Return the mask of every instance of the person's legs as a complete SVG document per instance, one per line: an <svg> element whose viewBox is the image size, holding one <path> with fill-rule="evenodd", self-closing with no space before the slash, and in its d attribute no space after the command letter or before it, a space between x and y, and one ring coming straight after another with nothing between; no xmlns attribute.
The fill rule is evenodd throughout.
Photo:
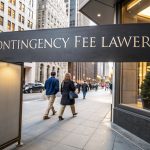
<svg viewBox="0 0 150 150"><path fill-rule="evenodd" d="M53 108L55 107L53 105L52 110L53 114L51 115L55 115L57 111Z"/></svg>
<svg viewBox="0 0 150 150"><path fill-rule="evenodd" d="M70 105L70 106L73 116L76 116L77 114L75 110L75 105L73 104L74 105Z"/></svg>
<svg viewBox="0 0 150 150"><path fill-rule="evenodd" d="M49 112L52 108L52 111L54 111L54 107L53 106L55 99L56 96L54 95L50 95L49 97L48 95L49 104L48 102L48 107L46 111L43 119L49 119L48 114L49 116Z"/></svg>
<svg viewBox="0 0 150 150"><path fill-rule="evenodd" d="M78 95L80 92L80 88L78 88Z"/></svg>
<svg viewBox="0 0 150 150"><path fill-rule="evenodd" d="M62 116L64 112L66 105L61 105L60 111L59 112L59 116Z"/></svg>
<svg viewBox="0 0 150 150"><path fill-rule="evenodd" d="M70 107L73 115L74 113L75 115L75 106L74 105L70 105Z"/></svg>
<svg viewBox="0 0 150 150"><path fill-rule="evenodd" d="M84 91L83 94L83 99L85 99L86 93L86 91Z"/></svg>
<svg viewBox="0 0 150 150"><path fill-rule="evenodd" d="M83 91L83 99L85 99L85 91Z"/></svg>
<svg viewBox="0 0 150 150"><path fill-rule="evenodd" d="M58 117L60 121L65 119L62 117L62 116L64 112L66 105L61 105L60 111L59 112L59 116Z"/></svg>

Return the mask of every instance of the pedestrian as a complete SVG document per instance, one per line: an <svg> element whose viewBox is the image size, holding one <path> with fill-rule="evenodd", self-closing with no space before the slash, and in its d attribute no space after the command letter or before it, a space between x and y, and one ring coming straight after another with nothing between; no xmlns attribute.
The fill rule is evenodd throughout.
<svg viewBox="0 0 150 150"><path fill-rule="evenodd" d="M64 80L62 81L61 88L61 93L62 95L61 100L60 104L61 102L61 106L59 114L59 119L60 121L65 119L62 117L65 109L68 104L71 108L72 114L74 118L77 114L75 110L75 99L70 99L69 96L69 92L71 91L75 92L75 87L74 83L71 79L71 75L70 73L66 73L65 76Z"/></svg>
<svg viewBox="0 0 150 150"><path fill-rule="evenodd" d="M98 89L98 83L96 83L95 86L95 91L99 90Z"/></svg>
<svg viewBox="0 0 150 150"><path fill-rule="evenodd" d="M51 77L46 80L45 85L46 95L49 101L48 103L48 107L43 118L43 120L49 119L50 117L48 116L50 111L51 109L52 111L54 116L56 113L56 112L53 105L56 97L56 95L59 90L59 80L55 78L56 74L55 72L51 72Z"/></svg>
<svg viewBox="0 0 150 150"><path fill-rule="evenodd" d="M81 85L80 84L76 82L75 87L77 91L78 95L80 92Z"/></svg>
<svg viewBox="0 0 150 150"><path fill-rule="evenodd" d="M109 83L107 81L105 84L105 91L108 91L109 87Z"/></svg>
<svg viewBox="0 0 150 150"><path fill-rule="evenodd" d="M86 96L86 94L88 90L89 89L87 84L85 80L84 83L82 85L83 98L84 100Z"/></svg>
<svg viewBox="0 0 150 150"><path fill-rule="evenodd" d="M104 89L104 85L105 86L103 82L101 84L102 89Z"/></svg>
<svg viewBox="0 0 150 150"><path fill-rule="evenodd" d="M92 85L93 84L89 83L89 89L92 90Z"/></svg>
<svg viewBox="0 0 150 150"><path fill-rule="evenodd" d="M111 95L112 93L112 82L110 82L109 87Z"/></svg>

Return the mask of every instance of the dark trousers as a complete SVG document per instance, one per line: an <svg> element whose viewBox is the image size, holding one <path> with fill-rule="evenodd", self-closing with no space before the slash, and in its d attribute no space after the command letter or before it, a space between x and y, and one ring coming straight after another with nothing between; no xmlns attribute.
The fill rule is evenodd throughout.
<svg viewBox="0 0 150 150"><path fill-rule="evenodd" d="M82 91L83 93L83 98L85 98L87 92L86 91Z"/></svg>

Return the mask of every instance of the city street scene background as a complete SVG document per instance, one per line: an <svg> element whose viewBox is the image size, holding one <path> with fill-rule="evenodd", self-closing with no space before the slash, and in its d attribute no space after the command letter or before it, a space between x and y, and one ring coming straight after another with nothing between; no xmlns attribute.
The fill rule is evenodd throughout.
<svg viewBox="0 0 150 150"><path fill-rule="evenodd" d="M150 125L148 125L150 104L147 100L145 105L141 97L149 92L150 88L149 87L150 82L149 80L150 62L121 63L117 66L114 62L25 62L23 68L23 88L22 86L23 98L22 126L21 141L24 145L17 148L15 144L5 149L6 150L13 150L17 149L30 150L112 150L149 150L150 146L148 142L150 133ZM9 32L31 30L40 29L38 30L47 29L86 26L95 26L97 25L114 23L114 12L111 10L116 8L108 1L96 0L92 0L88 3L83 0L0 0L0 32ZM142 0L131 0L131 1L123 3L120 10L122 14L122 23L149 23L150 21L149 11L144 9L150 8L150 1ZM78 114L73 117L71 113L70 107L67 107L63 116L65 120L59 121L58 114L60 108L61 94L60 89L66 73L70 73L78 94L78 97L75 101L75 109ZM54 107L56 111L57 111L55 116L51 111L49 117L46 121L43 116L48 105L48 99L46 95L44 86L47 79L51 77L51 72L56 72L56 77L59 81L59 91L56 96ZM139 120L131 119L129 115L126 120L116 112L118 111L137 116L140 111ZM88 90L85 98L82 91L82 86L84 82L88 85ZM121 105L117 111L112 111L117 105ZM105 11L105 17L103 17L99 9ZM145 120L145 124L140 120L142 115ZM114 90L117 86L120 88L117 92ZM143 126L139 131L139 125ZM111 116L117 115L116 119ZM130 121L133 121L133 127ZM81 14L81 8L83 8Z"/></svg>

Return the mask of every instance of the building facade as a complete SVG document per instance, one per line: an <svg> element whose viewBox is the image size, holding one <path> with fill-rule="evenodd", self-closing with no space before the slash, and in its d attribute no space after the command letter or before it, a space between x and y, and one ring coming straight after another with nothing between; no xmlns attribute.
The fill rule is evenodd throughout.
<svg viewBox="0 0 150 150"><path fill-rule="evenodd" d="M69 72L72 74L73 78L73 80L78 82L81 83L85 80L88 82L95 82L97 78L97 64L92 62L69 62L68 65ZM71 0L70 3L70 27L83 26L89 26L90 24L90 20L85 16L81 13L79 11L79 6L80 0Z"/></svg>
<svg viewBox="0 0 150 150"><path fill-rule="evenodd" d="M3 32L22 31L27 30L31 30L36 29L36 5L37 1L35 0L0 0L0 31ZM35 80L35 63L24 63L24 83L30 82L34 82Z"/></svg>
<svg viewBox="0 0 150 150"><path fill-rule="evenodd" d="M68 63L64 62L39 62L41 63L36 63L36 68L35 72L36 74L35 81L38 82L45 83L45 81L49 78L52 71L56 72L56 76L59 80L61 83L63 80L65 75L68 71Z"/></svg>
<svg viewBox="0 0 150 150"><path fill-rule="evenodd" d="M141 98L141 88L147 73L150 71L150 66L149 62L131 62L133 63L127 62L129 63L115 63L115 68L114 72L115 74L113 82L113 110L112 108L113 114L113 122L148 142L150 142L150 109L144 106L144 99ZM85 4L87 4L82 7L81 12L82 12L98 24L110 24L117 23L115 24L149 23L150 21L150 1L144 0L118 0L115 2L112 0L102 3L99 1L89 0L91 1L84 0ZM89 7L94 11L90 12Z"/></svg>
<svg viewBox="0 0 150 150"><path fill-rule="evenodd" d="M69 25L69 8L70 0L65 0L67 1L61 0L38 0L37 13L37 29L44 29L61 28L68 27ZM36 66L35 73L36 71L35 81L44 83L47 78L49 77L51 72L54 71L56 72L56 76L60 81L60 83L63 79L66 72L67 74L68 70L68 63L66 62L38 62L37 64L36 62Z"/></svg>
<svg viewBox="0 0 150 150"><path fill-rule="evenodd" d="M104 81L108 82L112 82L113 68L113 63L109 63L108 61L108 63L98 62L97 65L97 76L102 82L106 82Z"/></svg>
<svg viewBox="0 0 150 150"><path fill-rule="evenodd" d="M68 18L69 13L67 13L67 7L65 2L63 1L65 0L38 0L37 15L37 28L39 29L43 29L58 28L62 28L70 26L68 25L69 21L69 16ZM68 2L69 4L69 1Z"/></svg>

